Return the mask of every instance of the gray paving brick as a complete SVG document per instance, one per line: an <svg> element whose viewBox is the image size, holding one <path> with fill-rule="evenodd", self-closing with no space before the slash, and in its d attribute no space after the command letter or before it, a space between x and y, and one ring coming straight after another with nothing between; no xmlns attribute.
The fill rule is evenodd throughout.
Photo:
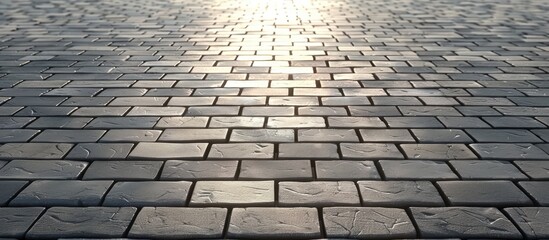
<svg viewBox="0 0 549 240"><path fill-rule="evenodd" d="M485 160L476 160L470 161L459 160L455 161L450 161L450 163L462 179L470 179L468 180L477 179L489 180L504 179L527 179L529 178L525 175L517 168L511 163L507 161Z"/></svg>
<svg viewBox="0 0 549 240"><path fill-rule="evenodd" d="M94 161L87 169L83 177L84 180L148 180L155 179L161 167L162 163L161 161Z"/></svg>
<svg viewBox="0 0 549 240"><path fill-rule="evenodd" d="M543 206L549 206L549 197L546 193L546 190L548 186L549 188L549 183L541 181L522 181L518 183L526 192L529 195L540 205Z"/></svg>
<svg viewBox="0 0 549 240"><path fill-rule="evenodd" d="M545 159L549 158L549 155L548 155L540 149L531 144L522 143L514 144L510 143L492 144L487 144L471 144L470 147L483 159L487 159L496 160L501 159L514 160L518 160L525 159L523 160L536 159Z"/></svg>
<svg viewBox="0 0 549 240"><path fill-rule="evenodd" d="M411 210L418 227L420 235L427 238L446 238L450 237L473 238L522 238L521 234L514 226L500 211L495 208L461 207L446 207L434 208L412 207Z"/></svg>
<svg viewBox="0 0 549 240"><path fill-rule="evenodd" d="M228 129L166 129L160 136L159 141L166 142L215 142L224 141L227 137Z"/></svg>
<svg viewBox="0 0 549 240"><path fill-rule="evenodd" d="M405 211L401 209L383 208L353 207L332 207L323 209L323 213L324 223L326 227L327 237L334 238L413 238L417 235L415 229L410 219Z"/></svg>
<svg viewBox="0 0 549 240"><path fill-rule="evenodd" d="M99 206L103 196L107 191L113 182L111 181L81 181L73 180L69 181L65 180L41 180L33 182L21 192L10 202L9 206L93 206Z"/></svg>
<svg viewBox="0 0 549 240"><path fill-rule="evenodd" d="M337 145L329 143L281 143L279 145L278 158L283 159L339 159L339 155L337 149Z"/></svg>
<svg viewBox="0 0 549 240"><path fill-rule="evenodd" d="M531 178L534 179L546 180L549 179L549 161L514 161L515 165L517 165L522 171L523 172Z"/></svg>
<svg viewBox="0 0 549 240"><path fill-rule="evenodd" d="M29 183L26 181L16 181L2 180L4 181L0 181L0 190L2 193L0 196L0 206L4 206L5 205L24 187Z"/></svg>
<svg viewBox="0 0 549 240"><path fill-rule="evenodd" d="M114 208L96 207L82 208L60 207L54 207L49 209L36 223L25 236L31 239L39 239L55 237L66 237L64 238L77 237L104 238L113 238L122 237L129 225L137 209L132 207L122 208Z"/></svg>
<svg viewBox="0 0 549 240"><path fill-rule="evenodd" d="M342 155L344 159L403 159L403 156L394 144L372 143L341 143L340 146Z"/></svg>
<svg viewBox="0 0 549 240"><path fill-rule="evenodd" d="M251 237L268 238L285 238L300 239L317 238L321 236L319 225L319 217L316 209L312 208L235 208L231 216L228 232L228 237L241 238Z"/></svg>
<svg viewBox="0 0 549 240"><path fill-rule="evenodd" d="M192 183L183 181L173 182L161 181L163 182L117 182L112 188L106 196L102 206L113 206L120 207L133 206L137 207L146 206L156 206L160 207L179 206L184 206L186 203L187 196Z"/></svg>
<svg viewBox="0 0 549 240"><path fill-rule="evenodd" d="M504 210L518 226L522 232L526 234L526 237L533 239L543 238L547 238L549 235L549 231L547 227L549 223L547 219L547 215L549 214L549 209L541 207L516 207L514 208L505 208Z"/></svg>
<svg viewBox="0 0 549 240"><path fill-rule="evenodd" d="M107 129L122 129L143 128L151 128L156 124L159 119L158 117L100 117L96 118L86 126L86 128Z"/></svg>
<svg viewBox="0 0 549 240"><path fill-rule="evenodd" d="M397 207L420 206L430 206L428 207L444 206L444 202L434 185L430 182L426 181L359 181L358 185L362 200L362 205L366 206L385 207Z"/></svg>
<svg viewBox="0 0 549 240"><path fill-rule="evenodd" d="M532 205L531 201L519 188L509 181L446 181L444 182L437 182L444 194L448 199L451 205L458 206L525 206Z"/></svg>
<svg viewBox="0 0 549 240"><path fill-rule="evenodd" d="M439 161L417 160L382 160L378 163L380 163L381 167L386 179L391 180L437 180L458 179L458 178L449 167L445 162Z"/></svg>
<svg viewBox="0 0 549 240"><path fill-rule="evenodd" d="M357 189L354 183L346 181L328 182L316 181L314 182L280 182L279 187L278 200L280 205L287 206L313 206L317 207L326 206L361 205Z"/></svg>
<svg viewBox="0 0 549 240"><path fill-rule="evenodd" d="M100 139L102 135L107 131L103 130L66 130L46 129L35 137L32 141L35 142L51 142L72 143L76 143L95 142Z"/></svg>
<svg viewBox="0 0 549 240"><path fill-rule="evenodd" d="M266 143L231 143L229 144L212 144L212 145L207 157L209 159L272 159L274 154L274 145Z"/></svg>
<svg viewBox="0 0 549 240"><path fill-rule="evenodd" d="M185 208L163 207L145 207L139 213L128 234L132 238L218 238L222 237L224 224L227 213L227 210L223 208ZM168 228L165 226L172 226Z"/></svg>
<svg viewBox="0 0 549 240"><path fill-rule="evenodd" d="M463 131L455 129L411 129L412 132L419 142L428 143L469 143L474 141Z"/></svg>
<svg viewBox="0 0 549 240"><path fill-rule="evenodd" d="M231 205L244 206L273 205L275 200L275 185L274 181L199 181L196 184L190 200L190 206L213 206L220 205L227 206Z"/></svg>
<svg viewBox="0 0 549 240"><path fill-rule="evenodd" d="M37 207L15 208L12 207L8 208L0 208L0 214L3 217L0 219L0 223L3 227L0 231L0 236L7 238L23 238L27 230L31 227L34 222L40 215L44 211L44 207Z"/></svg>
<svg viewBox="0 0 549 240"><path fill-rule="evenodd" d="M78 160L83 159L125 159L128 155L134 144L128 143L80 143L75 146L68 154L66 158Z"/></svg>
<svg viewBox="0 0 549 240"><path fill-rule="evenodd" d="M380 179L380 176L373 162L371 161L315 161L316 178L320 180L347 180L370 179Z"/></svg>
<svg viewBox="0 0 549 240"><path fill-rule="evenodd" d="M0 169L0 179L75 179L79 177L87 166L88 162L58 160L13 160Z"/></svg>
<svg viewBox="0 0 549 240"><path fill-rule="evenodd" d="M405 153L408 158L415 159L420 159L439 160L444 159L448 160L461 159L477 159L476 155L463 144L400 144L401 147Z"/></svg>
<svg viewBox="0 0 549 240"><path fill-rule="evenodd" d="M225 160L221 161L191 161L171 160L167 160L163 168L160 178L162 180L193 180L224 179L233 179L236 174L238 161L229 161Z"/></svg>
<svg viewBox="0 0 549 240"><path fill-rule="evenodd" d="M299 180L312 179L313 175L310 161L306 160L243 160L240 167L239 179L256 180L272 179L289 180Z"/></svg>
<svg viewBox="0 0 549 240"><path fill-rule="evenodd" d="M6 143L0 147L0 159L59 159L63 157L73 146L73 144L57 143Z"/></svg>
<svg viewBox="0 0 549 240"><path fill-rule="evenodd" d="M130 153L128 157L135 159L193 159L202 158L206 152L207 143L172 143L144 142L140 142Z"/></svg>

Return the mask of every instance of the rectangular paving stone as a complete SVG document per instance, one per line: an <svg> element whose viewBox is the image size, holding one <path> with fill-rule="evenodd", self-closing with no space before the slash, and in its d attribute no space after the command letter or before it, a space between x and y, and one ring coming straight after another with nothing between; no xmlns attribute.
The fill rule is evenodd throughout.
<svg viewBox="0 0 549 240"><path fill-rule="evenodd" d="M353 182L342 181L334 182L314 181L316 182L280 182L279 187L278 200L280 205L285 206L316 206L314 207L329 206L359 205L360 201L357 189Z"/></svg>
<svg viewBox="0 0 549 240"><path fill-rule="evenodd" d="M39 180L33 182L21 192L10 202L10 206L93 206L98 206L104 196L114 181L88 181L66 180Z"/></svg>
<svg viewBox="0 0 549 240"><path fill-rule="evenodd" d="M449 167L446 162L441 161L419 160L381 160L379 163L384 174L387 180L440 180L459 179L456 175Z"/></svg>
<svg viewBox="0 0 549 240"><path fill-rule="evenodd" d="M132 129L136 128L141 129L152 128L156 124L160 117L97 117L87 125L86 128L105 129Z"/></svg>
<svg viewBox="0 0 549 240"><path fill-rule="evenodd" d="M278 158L281 159L339 159L339 155L337 149L337 145L329 143L279 143Z"/></svg>
<svg viewBox="0 0 549 240"><path fill-rule="evenodd" d="M128 155L133 147L133 144L129 143L79 143L70 151L66 157L68 159L80 160L83 159L99 159L97 160L106 159L125 159Z"/></svg>
<svg viewBox="0 0 549 240"><path fill-rule="evenodd" d="M537 180L545 180L549 179L549 161L514 161L515 165L523 172L531 178Z"/></svg>
<svg viewBox="0 0 549 240"><path fill-rule="evenodd" d="M442 198L433 184L427 181L358 181L358 187L361 194L362 201L362 205L366 206L383 207L399 207L422 206L431 207L444 206L445 204Z"/></svg>
<svg viewBox="0 0 549 240"><path fill-rule="evenodd" d="M321 235L319 225L319 217L316 208L235 208L232 213L228 231L228 237L235 238L281 238L304 239L319 238Z"/></svg>
<svg viewBox="0 0 549 240"><path fill-rule="evenodd" d="M531 201L519 188L509 181L446 181L444 182L437 182L444 194L448 199L451 205L456 206L527 206L532 205Z"/></svg>
<svg viewBox="0 0 549 240"><path fill-rule="evenodd" d="M83 180L151 180L156 178L163 162L159 161L94 161L88 168L83 176Z"/></svg>
<svg viewBox="0 0 549 240"><path fill-rule="evenodd" d="M542 206L549 206L549 197L546 193L546 190L548 186L549 188L549 183L541 181L522 181L518 183L520 187L525 190L526 193L536 201L536 203Z"/></svg>
<svg viewBox="0 0 549 240"><path fill-rule="evenodd" d="M381 178L373 161L350 161L340 160L338 161L315 161L316 178L319 180L348 180L371 179L379 179Z"/></svg>
<svg viewBox="0 0 549 240"><path fill-rule="evenodd" d="M419 229L419 235L428 238L446 238L450 237L471 238L498 238L515 239L522 238L522 236L512 223L500 211L495 208L465 207L442 207L436 208L412 207L411 211Z"/></svg>
<svg viewBox="0 0 549 240"><path fill-rule="evenodd" d="M164 130L160 137L157 141L166 142L217 142L226 140L228 132L228 129L221 129L223 128L216 129L210 128L208 129L168 129Z"/></svg>
<svg viewBox="0 0 549 240"><path fill-rule="evenodd" d="M62 159L73 146L73 144L63 143L6 143L0 147L0 159Z"/></svg>
<svg viewBox="0 0 549 240"><path fill-rule="evenodd" d="M34 136L40 132L38 130L24 129L1 129L0 132L0 143L7 143L26 142Z"/></svg>
<svg viewBox="0 0 549 240"><path fill-rule="evenodd" d="M403 159L403 156L394 144L374 143L341 143L340 147L343 159L370 159L374 160L381 159Z"/></svg>
<svg viewBox="0 0 549 240"><path fill-rule="evenodd" d="M67 238L118 238L122 237L129 226L137 209L132 207L120 208L93 207L85 208L59 207L54 207L49 209L36 223L25 236L31 239L39 239L56 237Z"/></svg>
<svg viewBox="0 0 549 240"><path fill-rule="evenodd" d="M0 179L76 179L83 173L84 169L88 166L88 162L59 160L14 160L11 161L0 169Z"/></svg>
<svg viewBox="0 0 549 240"><path fill-rule="evenodd" d="M169 160L164 164L160 179L163 180L203 180L226 179L232 179L236 177L238 161L230 161L226 160L220 161L191 161L173 160Z"/></svg>
<svg viewBox="0 0 549 240"><path fill-rule="evenodd" d="M403 150L407 157L411 159L418 159L441 160L469 159L477 159L476 155L463 144L401 144L400 146Z"/></svg>
<svg viewBox="0 0 549 240"><path fill-rule="evenodd" d="M107 131L103 130L66 130L46 129L33 139L32 142L51 142L74 143L78 143L95 142L100 139L102 135Z"/></svg>
<svg viewBox="0 0 549 240"><path fill-rule="evenodd" d="M4 181L0 181L0 192L3 192L0 196L0 206L4 206L24 187L29 183L26 181L18 181L2 180Z"/></svg>
<svg viewBox="0 0 549 240"><path fill-rule="evenodd" d="M454 161L450 161L450 163L455 170L462 179L467 179L471 180L476 179L492 180L501 179L527 179L529 178L525 175L517 168L511 163L507 161L485 160L475 160L471 161L463 160L458 160Z"/></svg>
<svg viewBox="0 0 549 240"><path fill-rule="evenodd" d="M527 238L536 239L540 238L545 238L549 237L549 231L547 227L549 223L547 216L549 213L549 208L543 207L517 207L513 208L505 208L504 210L517 225Z"/></svg>
<svg viewBox="0 0 549 240"><path fill-rule="evenodd" d="M198 181L195 186L191 197L190 204L192 206L257 206L274 205L275 197L275 185L274 181Z"/></svg>
<svg viewBox="0 0 549 240"><path fill-rule="evenodd" d="M208 159L272 159L274 155L274 145L266 143L231 143L229 144L212 144L211 148L207 156Z"/></svg>
<svg viewBox="0 0 549 240"><path fill-rule="evenodd" d="M3 218L0 218L0 223L2 227L0 230L0 237L7 238L23 238L26 232L39 217L41 213L46 209L42 207L32 207L18 208L12 207L8 208L2 207L4 208L0 208L0 214Z"/></svg>
<svg viewBox="0 0 549 240"><path fill-rule="evenodd" d="M416 231L410 219L404 209L383 208L355 207L331 207L322 209L324 222L326 229L327 237L334 238L416 238Z"/></svg>
<svg viewBox="0 0 549 240"><path fill-rule="evenodd" d="M170 143L148 142L140 142L129 154L128 158L135 159L199 159L203 157L206 151L207 143Z"/></svg>
<svg viewBox="0 0 549 240"><path fill-rule="evenodd" d="M410 142L414 142L416 141L409 131L405 129L360 129L359 131L363 141L366 142L380 142L395 143L404 142L402 143Z"/></svg>
<svg viewBox="0 0 549 240"><path fill-rule="evenodd" d="M471 149L479 155L481 159L496 160L520 160L541 159L539 160L549 159L549 155L537 147L531 144L523 143L516 143L518 144L510 143L493 143L495 144L487 143L470 144Z"/></svg>
<svg viewBox="0 0 549 240"><path fill-rule="evenodd" d="M290 129L233 129L229 138L229 142L270 142L294 142L294 130Z"/></svg>
<svg viewBox="0 0 549 240"><path fill-rule="evenodd" d="M222 238L223 230L227 213L227 209L223 208L186 208L164 207L145 207L139 213L128 234L128 237L135 238Z"/></svg>
<svg viewBox="0 0 549 240"><path fill-rule="evenodd" d="M187 197L192 183L184 181L173 182L164 181L158 182L154 182L118 182L113 186L105 197L103 204L103 206L113 206L120 207L131 206L135 207L150 206L166 207L173 206L185 206Z"/></svg>
<svg viewBox="0 0 549 240"><path fill-rule="evenodd" d="M265 180L269 179L288 180L301 180L312 179L313 176L311 164L309 160L243 160L240 166L240 170L238 178L244 180Z"/></svg>

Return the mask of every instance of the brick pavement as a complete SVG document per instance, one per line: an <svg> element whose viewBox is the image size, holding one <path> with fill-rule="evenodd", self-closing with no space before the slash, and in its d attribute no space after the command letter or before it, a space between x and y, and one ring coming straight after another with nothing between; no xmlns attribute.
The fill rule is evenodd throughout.
<svg viewBox="0 0 549 240"><path fill-rule="evenodd" d="M203 1L177 0L0 0L0 238L38 239L57 238L287 238L460 238L464 239L523 238L549 238L549 5L549 1L505 0L458 1L448 0L225 0Z"/></svg>

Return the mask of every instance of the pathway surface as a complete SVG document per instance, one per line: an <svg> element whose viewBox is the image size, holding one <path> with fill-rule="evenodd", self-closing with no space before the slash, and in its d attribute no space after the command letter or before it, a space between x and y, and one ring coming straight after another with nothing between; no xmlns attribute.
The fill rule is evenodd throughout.
<svg viewBox="0 0 549 240"><path fill-rule="evenodd" d="M0 238L46 239L51 238L286 238L506 238L549 238L549 1L503 0L460 1L454 0L131 0L0 0Z"/></svg>

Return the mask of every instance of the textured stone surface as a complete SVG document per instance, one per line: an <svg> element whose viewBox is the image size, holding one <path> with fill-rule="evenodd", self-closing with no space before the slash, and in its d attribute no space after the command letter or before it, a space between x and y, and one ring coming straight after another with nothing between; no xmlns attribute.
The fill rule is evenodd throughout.
<svg viewBox="0 0 549 240"><path fill-rule="evenodd" d="M457 206L525 206L532 205L531 200L517 187L512 182L506 181L480 181L476 182L466 181L450 181L442 182L437 182L437 183L452 205Z"/></svg>
<svg viewBox="0 0 549 240"><path fill-rule="evenodd" d="M346 180L369 179L380 179L380 176L373 162L371 161L315 161L316 175L317 179L328 180Z"/></svg>
<svg viewBox="0 0 549 240"><path fill-rule="evenodd" d="M72 148L73 144L53 143L6 143L0 147L0 159L60 159Z"/></svg>
<svg viewBox="0 0 549 240"><path fill-rule="evenodd" d="M274 181L200 181L196 183L190 203L192 205L206 205L210 206L215 205L270 205L274 204L275 190Z"/></svg>
<svg viewBox="0 0 549 240"><path fill-rule="evenodd" d="M505 208L504 211L508 213L511 218L528 238L537 239L545 238L549 237L549 228L546 227L549 225L548 214L549 216L549 208L537 207L520 207L516 208Z"/></svg>
<svg viewBox="0 0 549 240"><path fill-rule="evenodd" d="M139 213L134 223L129 232L128 236L132 238L161 238L165 239L196 238L221 238L227 211L228 210L221 208L181 208L159 207L145 207Z"/></svg>
<svg viewBox="0 0 549 240"><path fill-rule="evenodd" d="M103 197L114 181L73 181L51 180L41 180L39 181L34 181L20 193L10 202L10 206L98 206Z"/></svg>
<svg viewBox="0 0 549 240"><path fill-rule="evenodd" d="M201 179L205 180L210 179L231 179L235 177L238 163L237 161L190 161L168 160L163 167L162 173L160 177L163 180L190 180Z"/></svg>
<svg viewBox="0 0 549 240"><path fill-rule="evenodd" d="M239 179L251 179L255 180L262 179L277 179L284 180L307 179L311 179L313 175L310 161L306 160L243 160L240 167Z"/></svg>
<svg viewBox="0 0 549 240"><path fill-rule="evenodd" d="M525 175L511 163L506 161L502 161L480 160L468 161L458 160L456 161L450 161L450 163L460 176L461 178L470 180L471 179L488 179L486 180L495 179L528 179Z"/></svg>
<svg viewBox="0 0 549 240"><path fill-rule="evenodd" d="M415 229L405 211L401 209L381 208L353 207L335 207L331 208L324 208L323 213L324 223L326 227L327 237L334 238L413 238L416 236Z"/></svg>
<svg viewBox="0 0 549 240"><path fill-rule="evenodd" d="M298 238L302 239L319 238L321 235L319 227L319 218L317 210L313 208L235 208L232 213L228 232L228 236L234 238L253 238L257 237L262 238L289 238L294 239Z"/></svg>
<svg viewBox="0 0 549 240"><path fill-rule="evenodd" d="M428 206L444 206L444 201L433 184L427 181L359 181L358 185L362 200L362 204L365 206L388 207Z"/></svg>
<svg viewBox="0 0 549 240"><path fill-rule="evenodd" d="M117 182L110 190L108 194L107 194L103 203L104 206L116 206L120 207L125 206L183 206L185 205L191 182L180 181L178 182L169 182L164 181L160 182Z"/></svg>
<svg viewBox="0 0 549 240"><path fill-rule="evenodd" d="M420 235L427 238L446 238L450 237L469 238L504 238L509 239L522 237L520 233L511 222L498 210L494 208L451 207L435 208L428 208L412 207L411 211L419 229Z"/></svg>
<svg viewBox="0 0 549 240"><path fill-rule="evenodd" d="M458 179L458 178L444 161L439 161L415 160L383 160L379 162L387 180L414 180L437 179Z"/></svg>
<svg viewBox="0 0 549 240"><path fill-rule="evenodd" d="M41 207L14 208L13 208L0 208L0 215L2 216L0 219L0 223L2 227L0 230L0 236L7 238L23 238L26 232L31 226L34 222L45 209Z"/></svg>
<svg viewBox="0 0 549 240"><path fill-rule="evenodd" d="M315 182L280 182L278 187L279 189L278 198L280 204L287 206L325 206L348 205L359 205L360 201L357 189L353 182L340 181L336 182L322 182L319 181Z"/></svg>
<svg viewBox="0 0 549 240"><path fill-rule="evenodd" d="M141 142L135 147L129 155L129 158L138 159L191 159L202 158L205 152L207 144L203 143L157 143Z"/></svg>
<svg viewBox="0 0 549 240"><path fill-rule="evenodd" d="M27 238L38 239L57 237L112 238L122 237L129 225L137 209L132 207L122 208L112 208L100 207L80 208L54 207L49 209L35 224L26 235Z"/></svg>
<svg viewBox="0 0 549 240"><path fill-rule="evenodd" d="M154 161L94 161L88 168L83 177L84 180L116 179L117 180L147 180L156 178L157 174L162 166L162 162Z"/></svg>
<svg viewBox="0 0 549 240"><path fill-rule="evenodd" d="M88 162L75 161L53 160L15 160L10 162L0 169L0 179L77 179L88 165Z"/></svg>
<svg viewBox="0 0 549 240"><path fill-rule="evenodd" d="M3 180L5 181L0 181L0 192L3 194L0 194L0 206L6 205L6 203L18 193L28 182L26 181L15 181Z"/></svg>

